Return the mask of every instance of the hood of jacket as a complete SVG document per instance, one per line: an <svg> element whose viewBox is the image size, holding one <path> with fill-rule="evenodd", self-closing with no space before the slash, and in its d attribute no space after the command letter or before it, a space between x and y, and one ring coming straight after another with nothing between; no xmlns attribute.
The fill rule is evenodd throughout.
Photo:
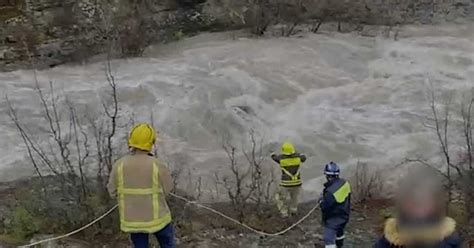
<svg viewBox="0 0 474 248"><path fill-rule="evenodd" d="M456 222L452 218L446 217L438 225L422 228L417 228L403 229L399 228L398 221L397 219L393 218L388 219L385 224L384 233L385 238L392 244L396 246L402 246L414 243L420 243L431 244L436 243L442 241L448 237L455 233L456 227Z"/></svg>

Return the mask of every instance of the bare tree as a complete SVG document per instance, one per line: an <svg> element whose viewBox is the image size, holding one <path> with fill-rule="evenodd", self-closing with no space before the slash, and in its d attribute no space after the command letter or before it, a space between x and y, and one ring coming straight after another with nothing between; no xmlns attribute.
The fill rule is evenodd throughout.
<svg viewBox="0 0 474 248"><path fill-rule="evenodd" d="M295 28L299 25L305 21L309 19L308 13L308 9L306 8L306 4L304 0L298 0L293 2L283 1L278 1L277 6L277 11L278 21L283 24L281 31L281 35L287 37L295 34Z"/></svg>
<svg viewBox="0 0 474 248"><path fill-rule="evenodd" d="M239 215L239 219L243 221L244 213L244 207L245 203L249 200L254 190L251 184L247 180L250 174L251 170L249 167L245 168L240 167L237 162L237 155L236 153L237 149L233 146L229 144L224 144L223 147L224 150L227 155L229 162L229 168L231 173L231 177L225 175L222 179L222 183L226 190L229 198L235 210L237 210Z"/></svg>
<svg viewBox="0 0 474 248"><path fill-rule="evenodd" d="M466 205L465 207L468 212L468 215L471 221L474 221L474 157L473 159L474 153L474 140L473 136L474 130L474 112L473 108L474 104L474 92L471 97L465 102L461 106L462 128L462 135L464 139L464 150L460 156L460 165L458 165L462 167L462 174L458 174L462 179L462 189L464 193L464 200Z"/></svg>
<svg viewBox="0 0 474 248"><path fill-rule="evenodd" d="M250 2L250 6L251 6L245 15L244 19L245 23L251 27L252 33L258 36L264 35L267 30L269 26L273 24L275 19L274 8L272 5L270 0L253 0Z"/></svg>
<svg viewBox="0 0 474 248"><path fill-rule="evenodd" d="M240 156L238 149L227 141L224 143L223 148L227 156L229 173L221 177L217 172L213 175L216 182L216 192L218 192L217 184L223 186L231 203L239 218L242 222L246 211L251 207L255 207L258 209L265 203L269 203L272 197L273 188L275 181L274 173L271 167L265 169L264 162L270 153L263 148L264 143L263 138L258 140L254 131L250 131L249 135L250 139L250 145L243 148ZM245 162L240 162L239 157L245 158ZM264 174L269 172L270 176Z"/></svg>
<svg viewBox="0 0 474 248"><path fill-rule="evenodd" d="M103 103L104 112L108 118L109 125L109 131L107 135L107 142L106 147L105 160L107 171L107 178L112 168L113 162L114 151L113 146L113 140L112 140L116 133L117 127L117 120L119 111L117 91L117 86L111 67L110 60L107 60L106 64L105 75L111 91L110 96L110 105Z"/></svg>
<svg viewBox="0 0 474 248"><path fill-rule="evenodd" d="M37 150L29 135L28 135L23 126L20 122L17 116L16 110L12 106L7 95L6 100L9 111L9 115L11 119L14 123L22 139L27 151L28 156L33 166L38 177L41 179L42 187L45 199L47 199L47 189L46 184L44 180L43 175L40 169L40 166L34 156L34 152L39 155L42 162L47 161L47 159L41 156L43 153ZM50 163L46 162L49 167L53 173L57 174L57 172L52 168Z"/></svg>
<svg viewBox="0 0 474 248"><path fill-rule="evenodd" d="M443 113L440 114L436 106L436 99L434 90L432 85L430 82L430 96L429 94L430 109L432 114L432 118L428 118L429 121L431 121L431 125L425 124L426 127L433 129L440 145L440 148L445 160L445 177L448 182L448 202L452 200L452 192L454 185L451 175L451 170L456 167L452 163L450 154L449 137L450 118L451 110L451 95L444 105L443 109Z"/></svg>
<svg viewBox="0 0 474 248"><path fill-rule="evenodd" d="M114 140L118 128L119 110L119 105L117 88L117 84L112 70L111 61L106 59L104 72L109 88L108 97L102 99L102 113L99 113L106 118L97 118L94 116L87 116L87 118L94 134L94 138L96 147L95 154L97 158L97 172L96 177L99 187L103 189L104 196L107 196L105 185L108 180L113 165L115 153ZM106 56L110 59L110 55Z"/></svg>
<svg viewBox="0 0 474 248"><path fill-rule="evenodd" d="M474 221L474 189L473 140L473 117L474 91L470 95L459 103L459 111L453 111L454 104L450 95L443 104L442 107L438 107L436 96L432 85L430 84L429 104L432 115L425 124L426 127L434 131L442 154L444 159L444 169L440 169L440 167L432 164L425 159L416 159L416 161L435 170L446 179L447 187L449 196L448 211L449 213L449 202L453 200L454 192L460 191L462 195L466 210L470 220ZM460 147L458 151L454 151L456 147Z"/></svg>
<svg viewBox="0 0 474 248"><path fill-rule="evenodd" d="M53 142L46 142L40 143L41 137L37 135L33 135L21 121L13 105L7 97L7 101L11 119L15 125L21 136L24 144L27 150L27 154L34 168L42 183L44 195L43 200L50 208L52 206L50 196L46 194L50 186L45 183L44 176L54 176L59 184L59 190L61 193L61 198L67 201L79 202L78 207L83 208L88 215L91 213L91 208L85 203L88 196L88 177L84 170L84 165L88 160L90 153L87 135L84 124L80 121L75 108L67 99L63 99L67 104L68 108L60 109L58 107L60 100L55 94L52 82L49 85L49 95L45 95L40 86L35 73L35 88L43 113L47 132L42 135L50 136ZM77 219L75 219L67 209L58 209L61 215L67 223L75 223Z"/></svg>
<svg viewBox="0 0 474 248"><path fill-rule="evenodd" d="M85 173L84 168L86 161L90 154L88 141L89 139L84 127L81 124L74 106L68 99L66 104L69 106L70 116L70 123L73 128L73 132L74 138L77 157L77 164L79 172L79 176L81 183L81 187L84 200L88 196L87 176Z"/></svg>
<svg viewBox="0 0 474 248"><path fill-rule="evenodd" d="M324 21L324 19L323 18L319 18L315 20L314 20L312 24L311 29L310 31L314 33L317 33L319 30Z"/></svg>
<svg viewBox="0 0 474 248"><path fill-rule="evenodd" d="M381 180L382 176L379 170L369 168L369 165L366 163L358 162L356 166L354 175L351 179L353 187L353 193L355 202L359 203L368 200L380 197L380 192L382 188L382 182Z"/></svg>
<svg viewBox="0 0 474 248"><path fill-rule="evenodd" d="M250 143L249 147L251 151L246 151L244 146L242 151L247 161L250 168L251 182L251 186L254 190L253 194L251 195L250 199L256 203L258 208L263 202L268 203L272 197L272 194L271 190L272 186L275 181L274 175L274 171L270 168L269 170L264 167L264 163L270 154L269 149L265 150L263 146L264 145L264 141L263 137L258 141L254 129L249 132ZM270 173L271 177L266 177L263 173ZM264 180L267 178L269 180Z"/></svg>
<svg viewBox="0 0 474 248"><path fill-rule="evenodd" d="M117 90L117 86L109 63L107 63L106 73L110 94L103 102L103 115L107 118L98 118L88 113L87 106L83 109L68 98L66 94L57 94L53 82L49 82L48 88L41 88L35 71L33 75L34 88L42 113L43 121L38 124L45 132L38 133L29 129L35 128L23 122L13 102L7 97L7 105L9 109L9 115L23 141L29 159L41 182L43 195L40 203L52 207L58 207L53 203L52 198L59 198L68 203L74 202L79 203L70 208L58 208L57 210L39 214L49 216L53 219L59 214L66 224L75 225L84 221L102 209L97 206L105 206L109 200L105 185L111 170L113 159L116 154L114 140L118 126L119 112ZM54 178L54 184L49 183L50 178ZM94 171L98 171L97 176L93 177ZM77 213L86 213L85 216L75 214ZM97 163L97 167L91 166L95 162ZM94 200L99 198L100 202L93 202ZM80 115L83 111L86 115ZM92 131L92 140L90 137Z"/></svg>

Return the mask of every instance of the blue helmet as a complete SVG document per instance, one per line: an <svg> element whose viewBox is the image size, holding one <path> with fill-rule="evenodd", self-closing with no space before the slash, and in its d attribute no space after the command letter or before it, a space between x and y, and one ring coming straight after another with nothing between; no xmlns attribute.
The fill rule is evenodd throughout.
<svg viewBox="0 0 474 248"><path fill-rule="evenodd" d="M335 163L334 162L330 162L330 163L325 165L324 174L328 176L338 176L340 174L340 170L339 166Z"/></svg>

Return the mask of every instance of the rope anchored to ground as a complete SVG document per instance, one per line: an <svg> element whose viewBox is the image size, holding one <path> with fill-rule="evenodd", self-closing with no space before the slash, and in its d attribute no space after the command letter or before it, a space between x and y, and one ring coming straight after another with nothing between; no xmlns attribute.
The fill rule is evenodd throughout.
<svg viewBox="0 0 474 248"><path fill-rule="evenodd" d="M172 196L189 204L191 204L203 209L205 209L226 219L246 229L262 236L266 236L273 237L282 235L293 229L299 225L312 215L319 207L319 204L316 204L309 212L296 222L287 228L281 231L274 233L269 233L255 229L225 214L214 209L199 203L173 193L168 193ZM33 247L33 246L41 244L66 238L76 234L92 226L98 222L112 213L116 208L117 210L118 205L115 205L105 213L86 225L69 233L55 237L50 238L43 240L38 241L24 246L18 246L21 248Z"/></svg>

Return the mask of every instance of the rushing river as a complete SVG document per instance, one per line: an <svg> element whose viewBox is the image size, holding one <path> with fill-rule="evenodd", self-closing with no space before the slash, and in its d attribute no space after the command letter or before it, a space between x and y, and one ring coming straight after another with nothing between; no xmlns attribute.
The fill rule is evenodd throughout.
<svg viewBox="0 0 474 248"><path fill-rule="evenodd" d="M243 38L233 39L227 34L204 34L173 44L150 49L144 58L111 61L118 87L123 119L134 113L135 120L147 121L152 112L167 154L181 154L185 165L193 175L212 175L214 171L224 166L221 144L224 136L239 146L248 139L247 131L252 129L265 140L266 147L278 151L278 143L288 139L293 141L299 149L310 157L302 172L306 191L317 190L321 182L321 171L324 164L331 160L341 163L344 169L351 168L359 161L367 162L371 166L388 166L399 163L404 158L420 154L432 156L438 153L436 145L422 121L427 112L427 80L440 92L466 92L474 87L474 26L434 26L418 27L403 27L397 40L379 37L375 38L341 33L306 34L302 37L254 39ZM38 99L34 92L33 71L20 70L0 74L0 148L0 182L34 175L19 136L7 113L6 94L17 109L20 117L35 134L45 128ZM107 90L103 62L84 65L66 65L38 72L38 79L42 87L47 87L49 80L53 82L59 94L64 94L77 105L102 108L97 96ZM125 127L116 141L125 143ZM39 142L47 143L43 137Z"/></svg>

